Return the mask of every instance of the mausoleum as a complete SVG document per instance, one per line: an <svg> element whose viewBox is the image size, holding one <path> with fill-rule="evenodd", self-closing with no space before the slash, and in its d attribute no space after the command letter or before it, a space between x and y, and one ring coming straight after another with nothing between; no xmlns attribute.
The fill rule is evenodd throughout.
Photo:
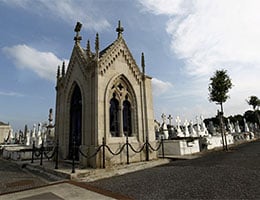
<svg viewBox="0 0 260 200"><path fill-rule="evenodd" d="M65 160L72 160L73 146L74 145L86 154L91 155L102 143L103 138L108 146L115 151L119 149L125 142L127 136L132 146L137 149L142 146L147 137L150 144L156 146L154 127L154 116L152 94L151 78L145 74L145 68L144 53L141 54L141 71L131 53L123 37L123 28L119 22L117 29L117 38L112 43L102 50L99 49L99 35L96 33L95 46L94 52L91 49L89 39L84 49L81 45L81 41L80 30L82 25L78 22L75 28L76 35L74 38L75 42L67 69L63 63L61 70L59 66L57 73L56 98L55 133L58 140L59 140L60 152L59 158ZM76 158L82 166L101 167L101 152L89 160L77 152ZM106 163L112 165L116 163L125 163L126 159L124 155L114 156L106 152ZM145 152L137 154L130 151L130 156L131 162L136 162L145 160ZM150 152L150 159L157 158L157 152Z"/></svg>

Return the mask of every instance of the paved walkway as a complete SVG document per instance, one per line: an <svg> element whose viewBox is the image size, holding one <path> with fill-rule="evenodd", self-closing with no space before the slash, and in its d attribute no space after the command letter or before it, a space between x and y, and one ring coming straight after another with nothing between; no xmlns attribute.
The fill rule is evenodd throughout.
<svg viewBox="0 0 260 200"><path fill-rule="evenodd" d="M233 146L228 152L218 151L204 154L203 156L195 159L187 160L176 160L165 165L111 178L97 181L90 183L94 186L111 191L116 193L123 194L138 200L165 199L260 199L260 140L243 144L237 146Z"/></svg>
<svg viewBox="0 0 260 200"><path fill-rule="evenodd" d="M102 179L127 173L145 169L169 163L169 159L162 159L146 162L134 163L127 165L118 165L110 168L102 169L80 169L76 168L76 172L72 173L71 165L59 163L59 169L55 170L54 167L54 163L50 161L44 161L41 167L39 161L35 161L33 164L28 161L9 161L0 159L0 180L1 184L0 191L0 200L22 199L26 200L37 199L81 199L132 199L125 195L112 192L108 190L98 188L87 183L86 182ZM67 178L75 181L64 181Z"/></svg>
<svg viewBox="0 0 260 200"><path fill-rule="evenodd" d="M95 187L82 183L70 181L65 181L67 182L62 182L36 188L18 192L6 194L1 196L0 194L0 198L2 200L33 200L37 199L42 200L82 200L91 199L96 200L125 199L132 199L126 196L117 194L104 190L95 188Z"/></svg>

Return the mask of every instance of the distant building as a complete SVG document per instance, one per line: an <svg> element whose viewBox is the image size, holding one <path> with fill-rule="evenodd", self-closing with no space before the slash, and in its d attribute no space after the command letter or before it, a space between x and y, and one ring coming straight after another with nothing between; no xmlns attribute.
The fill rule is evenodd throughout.
<svg viewBox="0 0 260 200"><path fill-rule="evenodd" d="M129 136L129 142L137 149L144 143L147 137L151 145L155 146L156 143L154 131L154 116L152 94L151 78L145 74L145 69L144 56L142 53L141 61L142 70L140 70L133 57L122 35L123 29L119 23L117 30L118 34L117 39L103 50L99 52L99 37L97 33L94 52L91 51L89 40L85 48L81 47L80 43L81 37L79 34L81 26L79 22L75 29L76 35L74 39L75 43L69 63L68 67L65 71L65 64L63 63L62 69L58 68L57 76L56 95L56 106L55 133L59 139L61 159L72 159L73 145L90 155L102 144L103 137L107 144L115 151L119 149ZM87 160L77 152L76 159L84 166L101 167L101 152L92 158ZM125 156L116 156L106 153L106 159L107 165L126 162ZM137 162L145 159L145 153L135 154L131 151L131 162ZM150 159L157 158L157 152L150 153Z"/></svg>
<svg viewBox="0 0 260 200"><path fill-rule="evenodd" d="M11 133L11 127L10 125L0 121L0 144L5 142L5 139L7 139L9 134Z"/></svg>

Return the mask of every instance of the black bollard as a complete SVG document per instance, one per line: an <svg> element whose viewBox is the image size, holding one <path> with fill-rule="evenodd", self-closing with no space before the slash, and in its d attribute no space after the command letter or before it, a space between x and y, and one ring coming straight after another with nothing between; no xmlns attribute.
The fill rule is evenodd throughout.
<svg viewBox="0 0 260 200"><path fill-rule="evenodd" d="M72 173L75 173L75 139L73 139L73 150L72 154L73 152L72 159L73 157L72 164Z"/></svg>
<svg viewBox="0 0 260 200"><path fill-rule="evenodd" d="M34 161L34 157L35 145L35 141L33 141L32 152L32 156L31 163L35 162Z"/></svg>
<svg viewBox="0 0 260 200"><path fill-rule="evenodd" d="M162 147L161 145L162 149L162 156L164 159L164 140L162 136L161 139L161 143Z"/></svg>
<svg viewBox="0 0 260 200"><path fill-rule="evenodd" d="M59 140L57 140L56 147L56 151L55 164L55 169L58 169L58 156L59 150L58 152L59 148Z"/></svg>
<svg viewBox="0 0 260 200"><path fill-rule="evenodd" d="M146 136L146 144L145 142L146 146L146 161L149 161L149 149L148 136Z"/></svg>
<svg viewBox="0 0 260 200"><path fill-rule="evenodd" d="M103 156L102 160L103 158L103 168L106 168L105 163L105 145L106 145L104 137L103 136L102 142Z"/></svg>
<svg viewBox="0 0 260 200"><path fill-rule="evenodd" d="M42 165L43 158L44 146L44 140L42 140L42 142L40 150L41 155L40 160L40 165Z"/></svg>
<svg viewBox="0 0 260 200"><path fill-rule="evenodd" d="M128 136L126 138L126 150L127 160L127 164L129 164L129 149Z"/></svg>

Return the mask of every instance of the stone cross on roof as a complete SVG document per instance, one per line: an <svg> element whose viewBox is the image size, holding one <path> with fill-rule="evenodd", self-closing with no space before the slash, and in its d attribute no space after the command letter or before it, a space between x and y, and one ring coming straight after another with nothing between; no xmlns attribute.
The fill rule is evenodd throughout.
<svg viewBox="0 0 260 200"><path fill-rule="evenodd" d="M76 32L76 36L74 37L75 43L76 43L80 42L82 38L79 34L80 30L81 30L82 24L79 22L77 22L77 23L74 30Z"/></svg>
<svg viewBox="0 0 260 200"><path fill-rule="evenodd" d="M118 27L116 28L116 32L118 32L118 38L121 36L124 30L124 29L125 28L121 27L121 23L119 19L118 23Z"/></svg>

